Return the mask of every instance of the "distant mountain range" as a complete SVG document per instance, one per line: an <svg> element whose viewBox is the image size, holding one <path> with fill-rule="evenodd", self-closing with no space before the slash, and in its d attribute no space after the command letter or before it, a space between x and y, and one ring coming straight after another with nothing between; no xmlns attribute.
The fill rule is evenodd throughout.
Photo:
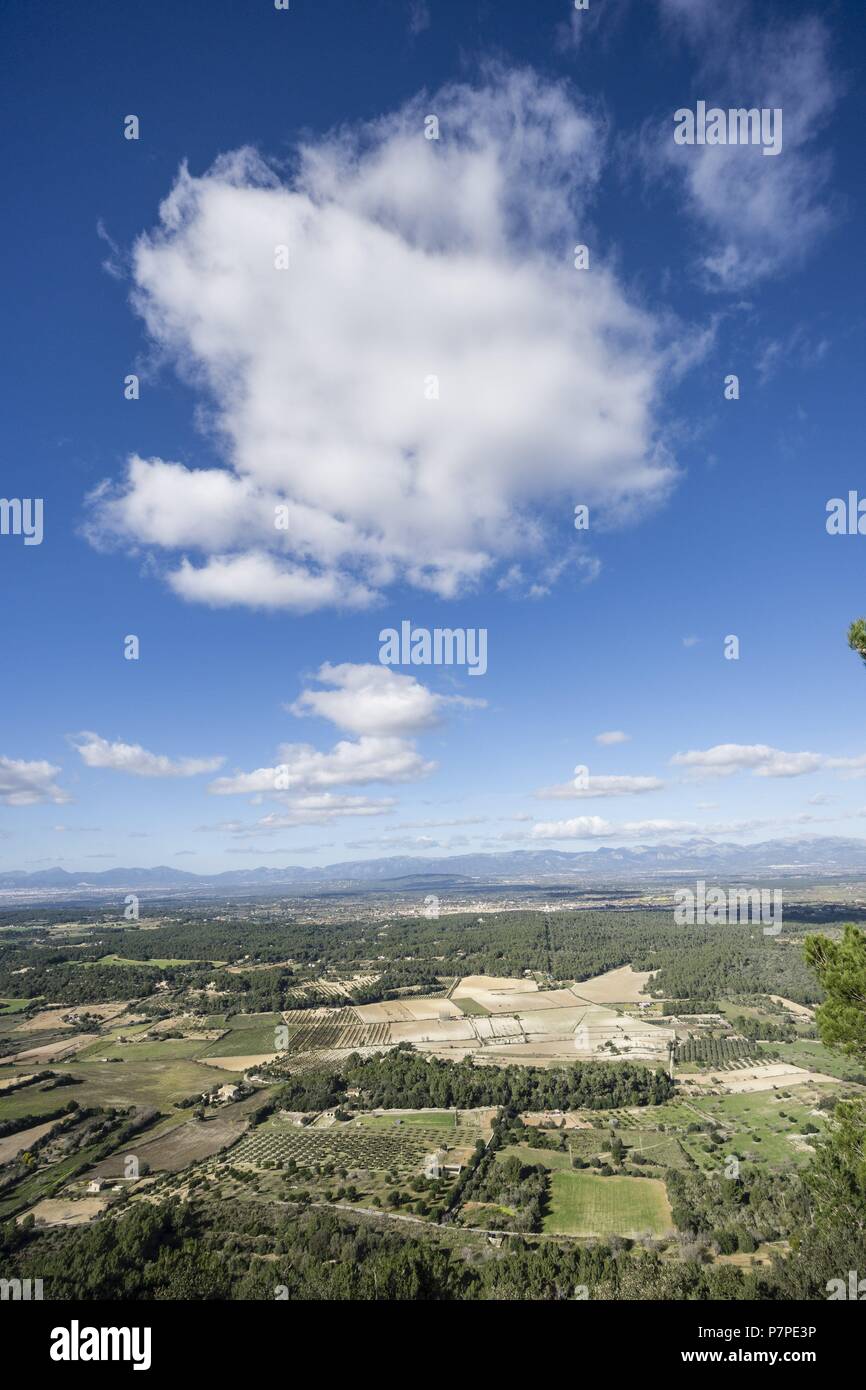
<svg viewBox="0 0 866 1390"><path fill-rule="evenodd" d="M57 868L28 873L23 871L0 872L0 893L33 898L43 892L53 898L65 890L76 895L122 890L202 892L206 893L293 888L358 885L400 891L406 880L446 878L453 884L561 883L663 878L699 874L772 877L791 875L866 875L866 841L828 837L805 837L743 845L698 838L672 844L621 848L604 847L580 852L541 850L474 853L437 858L404 856L342 862L315 868L294 866L231 870L213 874L198 874L168 866L70 871Z"/></svg>

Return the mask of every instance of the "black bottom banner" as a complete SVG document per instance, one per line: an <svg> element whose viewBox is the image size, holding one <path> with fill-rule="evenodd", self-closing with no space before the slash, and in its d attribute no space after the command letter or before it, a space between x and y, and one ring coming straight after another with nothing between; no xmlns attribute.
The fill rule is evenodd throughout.
<svg viewBox="0 0 866 1390"><path fill-rule="evenodd" d="M574 1301L506 1303L453 1302L385 1303L141 1302L59 1303L6 1299L0 1302L0 1327L5 1361L19 1345L26 1365L52 1384L72 1377L97 1378L101 1372L159 1375L195 1370L204 1380L223 1379L236 1369L256 1376L284 1374L295 1356L318 1358L325 1354L331 1375L344 1359L358 1371L368 1355L380 1364L386 1354L395 1370L403 1346L411 1359L413 1380L442 1380L435 1349L480 1336L491 1367L506 1357L510 1368L540 1356L555 1357L552 1367L577 1371L591 1359L617 1372L666 1373L677 1370L700 1377L706 1367L759 1367L774 1374L806 1366L823 1377L853 1360L862 1344L864 1321L857 1297L817 1303L679 1303ZM423 1344L430 1349L422 1364L416 1359Z"/></svg>

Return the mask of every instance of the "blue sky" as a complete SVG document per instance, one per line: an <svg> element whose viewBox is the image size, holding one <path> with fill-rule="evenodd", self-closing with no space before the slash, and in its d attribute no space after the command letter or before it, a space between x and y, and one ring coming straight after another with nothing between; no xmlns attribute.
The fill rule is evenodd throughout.
<svg viewBox="0 0 866 1390"><path fill-rule="evenodd" d="M0 755L0 866L28 869L173 863L197 871L401 853L648 843L701 834L742 841L795 834L866 834L866 672L844 642L848 622L866 612L863 537L827 535L826 502L862 488L863 364L862 21L858 4L595 0L581 13L567 0L411 3L293 0L287 13L262 0L72 6L7 7L0 25L11 72L2 97L12 215L3 223L10 328L4 350L3 497L44 499L43 543L0 534L4 671ZM486 628L489 669L380 666L378 633L407 619L416 627ZM783 109L783 148L674 146L673 113L696 104ZM573 529L576 503L590 505L589 532ZM268 522L276 503L289 507L287 533ZM589 270L574 270L574 245L590 247ZM140 399L124 400L126 374L140 376ZM723 658L726 635L740 638L740 660ZM739 375L740 399L724 400L727 374ZM139 140L123 139L126 115L139 116ZM123 659L127 634L140 638L139 660ZM589 786L573 787L575 765L589 767ZM438 117L439 141L425 139L426 116Z"/></svg>

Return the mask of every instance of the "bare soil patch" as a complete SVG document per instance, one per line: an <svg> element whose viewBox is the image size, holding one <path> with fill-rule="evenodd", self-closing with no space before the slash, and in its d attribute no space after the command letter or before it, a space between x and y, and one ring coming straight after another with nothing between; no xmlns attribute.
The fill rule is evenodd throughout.
<svg viewBox="0 0 866 1390"><path fill-rule="evenodd" d="M636 972L628 965L604 973L588 980L575 983L572 987L573 993L579 998L592 1003L619 1003L647 1001L648 997L642 993L644 986L657 972Z"/></svg>

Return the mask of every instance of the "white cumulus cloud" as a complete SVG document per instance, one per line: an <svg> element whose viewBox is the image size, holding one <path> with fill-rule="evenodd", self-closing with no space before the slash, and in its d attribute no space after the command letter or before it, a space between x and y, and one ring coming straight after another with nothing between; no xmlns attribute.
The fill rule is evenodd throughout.
<svg viewBox="0 0 866 1390"><path fill-rule="evenodd" d="M71 800L70 796L55 784L55 778L61 773L61 768L45 760L27 761L0 756L0 803L11 806L20 806L44 803L62 804Z"/></svg>
<svg viewBox="0 0 866 1390"><path fill-rule="evenodd" d="M217 779L208 787L213 795L230 795L304 791L314 789L374 782L407 782L419 779L435 769L435 763L425 760L410 741L405 739L364 736L356 741L341 740L330 750L322 752L307 744L287 744L279 747L277 765Z"/></svg>
<svg viewBox="0 0 866 1390"><path fill-rule="evenodd" d="M786 752L764 744L748 745L729 743L716 745L704 750L692 750L675 754L671 760L672 764L686 768L689 776L700 780L716 777L726 777L743 770L750 770L754 775L769 778L794 777L818 771L827 763L822 755L811 752Z"/></svg>
<svg viewBox="0 0 866 1390"><path fill-rule="evenodd" d="M299 149L292 181L284 183L253 151L235 151L198 177L184 167L161 209L160 224L133 248L134 301L157 348L202 393L217 456L212 467L192 468L171 459L131 457L123 477L103 483L91 497L87 531L94 544L123 543L157 555L176 594L190 602L308 611L328 605L363 607L397 580L449 597L516 562L539 566L541 592L549 585L551 538L578 498L623 521L663 499L676 476L660 431L660 395L685 351L672 322L655 320L597 255L589 272L576 272L571 259L602 171L606 130L564 83L548 82L529 70L495 68L476 86L450 85L374 122L310 140ZM424 117L438 115L440 140L424 139ZM275 247L288 247L289 269L275 269ZM275 525L276 507L286 507L285 527Z"/></svg>
<svg viewBox="0 0 866 1390"><path fill-rule="evenodd" d="M296 717L317 716L358 737L341 739L328 750L320 750L308 743L286 743L279 747L275 764L216 779L208 788L213 795L244 795L273 798L284 804L296 805L298 796L334 787L381 783L399 784L419 780L435 770L437 764L423 756L410 736L438 726L445 711L457 707L483 707L486 702L457 696L440 696L423 686L412 676L399 674L379 664L325 663L319 669L315 678L321 688L308 688L286 709Z"/></svg>
<svg viewBox="0 0 866 1390"><path fill-rule="evenodd" d="M316 680L331 689L307 689L287 708L296 716L314 715L327 719L346 732L361 735L412 735L439 725L447 708L485 707L485 701L457 696L443 696L431 691L410 675L398 674L386 666L372 664L324 663L318 671Z"/></svg>

